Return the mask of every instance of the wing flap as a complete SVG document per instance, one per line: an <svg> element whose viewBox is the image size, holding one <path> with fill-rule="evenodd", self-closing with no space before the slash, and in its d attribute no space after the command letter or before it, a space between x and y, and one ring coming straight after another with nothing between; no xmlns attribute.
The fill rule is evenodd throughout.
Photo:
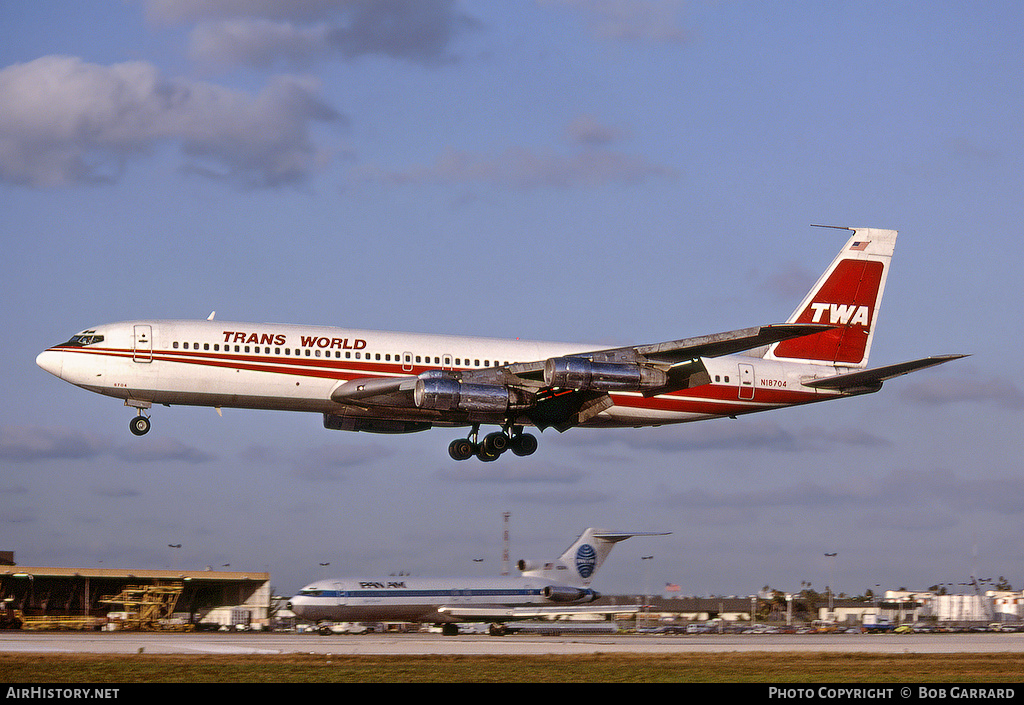
<svg viewBox="0 0 1024 705"><path fill-rule="evenodd" d="M966 355L948 355L934 356L856 372L809 380L803 382L804 386L848 392L865 391L876 391L884 381L916 371L965 357Z"/></svg>
<svg viewBox="0 0 1024 705"><path fill-rule="evenodd" d="M441 606L437 611L455 618L466 621L492 621L496 622L535 619L547 617L570 616L588 614L600 615L613 614L632 614L638 612L640 608L636 605L613 606L591 607L587 606L575 607L507 607L497 606L491 607L485 606L471 607Z"/></svg>

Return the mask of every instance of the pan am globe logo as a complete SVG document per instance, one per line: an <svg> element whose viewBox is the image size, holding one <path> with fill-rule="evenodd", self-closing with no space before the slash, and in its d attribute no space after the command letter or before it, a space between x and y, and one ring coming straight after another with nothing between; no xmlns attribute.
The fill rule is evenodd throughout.
<svg viewBox="0 0 1024 705"><path fill-rule="evenodd" d="M596 552L592 546L588 544L582 544L577 551L575 561L577 570L580 576L585 579L590 577L594 573L596 562Z"/></svg>

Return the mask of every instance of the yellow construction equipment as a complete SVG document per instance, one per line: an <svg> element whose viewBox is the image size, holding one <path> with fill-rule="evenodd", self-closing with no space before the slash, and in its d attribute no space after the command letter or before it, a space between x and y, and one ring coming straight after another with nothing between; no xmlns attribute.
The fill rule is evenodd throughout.
<svg viewBox="0 0 1024 705"><path fill-rule="evenodd" d="M21 616L21 629L25 631L77 630L81 631L100 630L107 621L105 618L98 617L70 616Z"/></svg>
<svg viewBox="0 0 1024 705"><path fill-rule="evenodd" d="M169 630L190 631L193 625L175 624L170 621L177 602L183 590L183 583L164 584L125 586L118 595L104 597L99 600L100 603L122 606L126 616L120 619L110 619L110 624L116 624L120 630Z"/></svg>

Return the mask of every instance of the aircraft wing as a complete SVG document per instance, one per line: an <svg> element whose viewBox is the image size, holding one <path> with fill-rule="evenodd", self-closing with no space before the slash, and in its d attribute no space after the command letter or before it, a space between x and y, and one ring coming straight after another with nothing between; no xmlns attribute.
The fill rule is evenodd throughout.
<svg viewBox="0 0 1024 705"><path fill-rule="evenodd" d="M572 356L602 362L633 362L669 367L693 361L701 357L717 357L765 346L784 340L820 333L835 327L827 324L778 324L750 328L703 336L651 344L624 347L593 351L584 351ZM542 381L546 360L523 363L517 363L501 368L469 371L464 377L480 377L481 381L498 376L502 370L522 380Z"/></svg>
<svg viewBox="0 0 1024 705"><path fill-rule="evenodd" d="M853 373L837 375L803 382L805 386L828 389L853 393L859 391L872 392L880 388L883 382L889 379L965 357L959 355L950 355L934 356L861 371Z"/></svg>
<svg viewBox="0 0 1024 705"><path fill-rule="evenodd" d="M708 384L710 379L701 358L721 356L767 346L776 342L823 332L834 327L822 324L777 324L750 328L704 336L650 344L581 352L561 358L616 365L630 365L659 373L659 381L640 390L648 397ZM516 405L540 430L552 426L561 432L585 422L614 404L606 390L562 388L546 382L546 368L555 359L513 363L505 366L470 370L436 371L441 377L448 377L464 384L503 386L514 395ZM414 392L420 375L384 378L361 378L339 383L330 394L333 401L362 407L415 408Z"/></svg>
<svg viewBox="0 0 1024 705"><path fill-rule="evenodd" d="M585 359L593 362L648 365L668 372L669 382L662 387L644 392L646 397L687 388L710 382L700 361L700 357L717 357L766 346L776 342L823 332L835 327L827 324L776 324L659 343L581 352L567 357ZM545 367L548 359L523 363L514 363L504 367L465 371L461 381L488 384L519 384L525 387L543 387Z"/></svg>
<svg viewBox="0 0 1024 705"><path fill-rule="evenodd" d="M635 351L636 355L652 362L676 364L700 357L717 357L740 352L764 346L787 339L801 337L829 330L835 326L821 324L779 324L751 328L711 335L621 349Z"/></svg>
<svg viewBox="0 0 1024 705"><path fill-rule="evenodd" d="M477 606L473 607L443 606L436 611L466 621L479 621L498 622L535 619L547 617L568 616L586 614L602 615L609 614L634 614L640 611L639 605L611 605L599 607L580 606L576 607L550 607L546 606L528 607Z"/></svg>

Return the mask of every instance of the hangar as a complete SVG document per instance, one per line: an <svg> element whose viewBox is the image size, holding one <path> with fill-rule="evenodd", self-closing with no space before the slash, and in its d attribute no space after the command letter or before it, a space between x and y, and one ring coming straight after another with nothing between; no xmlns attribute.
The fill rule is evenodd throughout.
<svg viewBox="0 0 1024 705"><path fill-rule="evenodd" d="M41 628L84 628L164 628L240 627L259 629L268 628L271 615L270 574L265 572L198 570L165 570L26 566L14 565L12 552L0 552L0 614L5 626L16 626L15 620Z"/></svg>

